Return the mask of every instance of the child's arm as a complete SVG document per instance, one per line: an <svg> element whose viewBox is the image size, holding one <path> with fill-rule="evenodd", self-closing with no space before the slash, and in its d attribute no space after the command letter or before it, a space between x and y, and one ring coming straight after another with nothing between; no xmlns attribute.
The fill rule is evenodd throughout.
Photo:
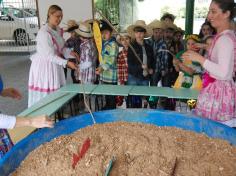
<svg viewBox="0 0 236 176"><path fill-rule="evenodd" d="M195 73L194 69L193 69L189 67L185 64L184 63L182 56L183 52L182 50L181 52L177 53L175 57L173 57L173 64L177 72L178 71L183 71L189 74L189 75L193 75Z"/></svg>
<svg viewBox="0 0 236 176"><path fill-rule="evenodd" d="M207 45L208 44L202 43L195 43L194 46L194 48L199 49L197 50L202 49L206 49Z"/></svg>
<svg viewBox="0 0 236 176"><path fill-rule="evenodd" d="M173 64L176 71L179 72L180 70L179 65L180 61L176 58L173 58Z"/></svg>

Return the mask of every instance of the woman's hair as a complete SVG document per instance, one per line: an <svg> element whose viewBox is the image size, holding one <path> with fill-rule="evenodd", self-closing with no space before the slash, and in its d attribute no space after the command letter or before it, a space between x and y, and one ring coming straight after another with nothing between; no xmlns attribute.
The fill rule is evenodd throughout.
<svg viewBox="0 0 236 176"><path fill-rule="evenodd" d="M204 37L203 34L202 30L203 26L207 25L208 26L209 26L212 31L212 35L215 35L216 33L216 31L214 27L212 27L211 23L209 21L205 21L202 25L200 30L199 37L200 38L202 39Z"/></svg>
<svg viewBox="0 0 236 176"><path fill-rule="evenodd" d="M216 3L223 12L224 13L228 11L230 12L230 16L229 19L232 20L234 19L235 15L235 4L234 0L212 0L212 2Z"/></svg>
<svg viewBox="0 0 236 176"><path fill-rule="evenodd" d="M61 7L60 7L57 5L51 5L48 10L47 17L47 22L49 20L49 16L52 14L53 14L58 11L62 11Z"/></svg>

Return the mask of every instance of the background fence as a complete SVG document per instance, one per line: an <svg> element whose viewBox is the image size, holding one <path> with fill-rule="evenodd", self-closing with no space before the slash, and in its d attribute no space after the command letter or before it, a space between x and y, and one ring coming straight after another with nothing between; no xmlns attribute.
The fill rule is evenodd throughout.
<svg viewBox="0 0 236 176"><path fill-rule="evenodd" d="M39 27L38 22L37 9L36 0L0 0L0 53L9 52L33 52L35 49L35 40Z"/></svg>

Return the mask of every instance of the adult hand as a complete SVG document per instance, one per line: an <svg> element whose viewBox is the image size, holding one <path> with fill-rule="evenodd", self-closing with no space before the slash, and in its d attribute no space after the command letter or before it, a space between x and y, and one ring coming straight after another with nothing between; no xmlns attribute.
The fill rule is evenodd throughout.
<svg viewBox="0 0 236 176"><path fill-rule="evenodd" d="M206 47L207 45L203 43L195 43L194 46L194 48L199 49L197 50L202 49L206 49Z"/></svg>
<svg viewBox="0 0 236 176"><path fill-rule="evenodd" d="M3 90L1 94L1 96L6 97L8 97L19 100L23 97L22 96L20 92L14 88L7 88Z"/></svg>
<svg viewBox="0 0 236 176"><path fill-rule="evenodd" d="M142 68L143 70L147 70L148 68L147 64L142 64Z"/></svg>
<svg viewBox="0 0 236 176"><path fill-rule="evenodd" d="M173 64L174 66L178 66L180 62L177 58L173 58Z"/></svg>
<svg viewBox="0 0 236 176"><path fill-rule="evenodd" d="M68 61L67 64L67 66L73 70L76 70L77 68L76 64L70 61Z"/></svg>
<svg viewBox="0 0 236 176"><path fill-rule="evenodd" d="M162 70L161 73L162 78L164 75L165 77L166 72L167 71Z"/></svg>
<svg viewBox="0 0 236 176"><path fill-rule="evenodd" d="M52 128L54 126L54 122L53 119L48 119L50 118L46 115L39 115L41 116L33 117L29 118L30 122L30 124L29 125L36 128L42 128L47 127Z"/></svg>
<svg viewBox="0 0 236 176"><path fill-rule="evenodd" d="M151 76L153 73L153 69L148 69L148 72Z"/></svg>
<svg viewBox="0 0 236 176"><path fill-rule="evenodd" d="M205 58L196 52L190 50L186 52L182 55L182 58L186 60L190 60L192 61L199 62L202 66L204 64L205 60Z"/></svg>

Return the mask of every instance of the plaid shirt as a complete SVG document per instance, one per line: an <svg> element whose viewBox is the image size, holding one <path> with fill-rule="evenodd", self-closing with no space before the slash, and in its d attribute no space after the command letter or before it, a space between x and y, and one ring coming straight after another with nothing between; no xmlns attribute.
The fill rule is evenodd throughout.
<svg viewBox="0 0 236 176"><path fill-rule="evenodd" d="M156 61L156 63L155 72L159 72L160 74L160 72L165 70L169 68L169 60L168 56L169 57L167 52L165 51L159 51L162 50L167 50L167 46L163 39L159 40L160 41L156 41L152 38L150 38L146 40L147 43L151 46L152 46L154 54L154 58Z"/></svg>
<svg viewBox="0 0 236 176"><path fill-rule="evenodd" d="M127 82L128 78L128 68L127 57L128 51L123 48L119 53L117 61L117 67L118 83L120 83L122 85L126 84L124 83Z"/></svg>
<svg viewBox="0 0 236 176"><path fill-rule="evenodd" d="M117 61L118 49L118 45L115 38L111 38L111 39L107 41L103 41L102 54L102 59L103 59L101 63L100 64L100 68L101 66L103 70L100 76L101 81L102 81L106 83L117 83Z"/></svg>

